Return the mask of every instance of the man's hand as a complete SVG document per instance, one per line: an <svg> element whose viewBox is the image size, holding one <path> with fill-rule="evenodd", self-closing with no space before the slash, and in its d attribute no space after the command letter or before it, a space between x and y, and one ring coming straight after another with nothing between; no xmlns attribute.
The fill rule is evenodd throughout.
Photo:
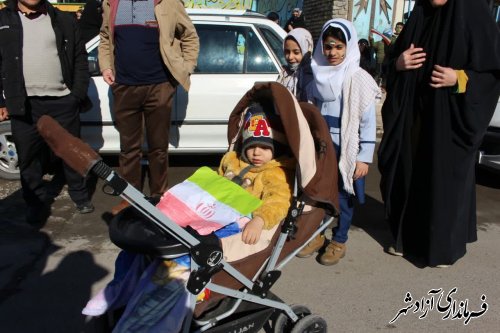
<svg viewBox="0 0 500 333"><path fill-rule="evenodd" d="M402 53L398 58L396 62L396 70L401 71L410 70L420 68L426 60L426 54L423 50L423 48L415 48L413 42L408 49Z"/></svg>
<svg viewBox="0 0 500 333"><path fill-rule="evenodd" d="M458 78L455 70L451 68L447 67L442 67L438 65L435 65L431 77L431 81L430 86L434 88L451 87L455 86L457 82Z"/></svg>
<svg viewBox="0 0 500 333"><path fill-rule="evenodd" d="M368 174L369 166L370 165L364 162L357 161L356 164L356 168L353 177L354 180L356 180L365 176Z"/></svg>
<svg viewBox="0 0 500 333"><path fill-rule="evenodd" d="M264 225L264 221L261 217L255 216L251 221L247 223L243 231L242 236L242 241L246 244L252 245L257 243L259 241L260 237Z"/></svg>
<svg viewBox="0 0 500 333"><path fill-rule="evenodd" d="M9 118L9 115L6 107L0 107L0 122L6 120L10 119Z"/></svg>
<svg viewBox="0 0 500 333"><path fill-rule="evenodd" d="M107 84L111 86L115 81L115 77L113 72L112 69L106 69L102 71L102 75L104 80Z"/></svg>

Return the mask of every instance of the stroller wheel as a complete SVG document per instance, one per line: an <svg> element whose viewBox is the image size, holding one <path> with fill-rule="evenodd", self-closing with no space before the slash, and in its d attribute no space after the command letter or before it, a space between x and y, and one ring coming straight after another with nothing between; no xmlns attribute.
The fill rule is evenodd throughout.
<svg viewBox="0 0 500 333"><path fill-rule="evenodd" d="M285 312L280 312L273 325L273 333L291 333L294 324ZM297 323L303 318L311 314L310 309L305 306L301 305L291 305L293 312L299 317L299 321Z"/></svg>
<svg viewBox="0 0 500 333"><path fill-rule="evenodd" d="M298 320L291 331L291 333L327 333L327 324L325 320L321 317L317 315L308 315Z"/></svg>

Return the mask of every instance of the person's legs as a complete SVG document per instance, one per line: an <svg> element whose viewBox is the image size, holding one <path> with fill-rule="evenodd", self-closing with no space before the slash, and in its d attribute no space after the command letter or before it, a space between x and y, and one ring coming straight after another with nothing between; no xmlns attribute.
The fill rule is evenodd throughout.
<svg viewBox="0 0 500 333"><path fill-rule="evenodd" d="M346 246L345 244L348 238L348 233L352 220L354 208L353 201L353 197L342 189L339 193L340 216L338 221L338 225L333 229L333 237L331 242L326 248L324 253L320 258L320 263L324 265L333 265L337 263L345 256L346 250Z"/></svg>
<svg viewBox="0 0 500 333"><path fill-rule="evenodd" d="M333 230L333 236L332 241L335 241L339 243L346 243L348 239L348 232L350 228L352 221L354 210L353 197L344 190L339 190L339 202L341 214L340 215L337 226Z"/></svg>
<svg viewBox="0 0 500 333"><path fill-rule="evenodd" d="M71 134L76 137L80 137L80 121L78 107L76 99L70 95L46 101L46 106L47 114L54 118L57 122ZM93 211L93 208L90 202L89 194L86 185L85 178L79 174L66 164L63 161L63 168L64 176L68 185L68 193L73 201L76 205L79 212L86 213ZM86 206L84 210L80 208Z"/></svg>
<svg viewBox="0 0 500 333"><path fill-rule="evenodd" d="M24 199L28 205L40 204L46 201L46 190L43 184L43 159L42 155L45 148L44 143L39 136L33 123L26 121L26 119L15 117L11 117L11 127L14 141L17 150L23 196Z"/></svg>
<svg viewBox="0 0 500 333"><path fill-rule="evenodd" d="M21 181L23 197L28 207L27 216L27 221L31 223L43 222L42 220L47 218L50 212L50 208L46 191L43 181L43 172L46 159L44 155L48 153L48 148L36 129L36 120L42 111L36 106L32 108L32 100L30 97L25 104L26 115L18 117L16 116L11 117L11 128L14 142L17 150Z"/></svg>
<svg viewBox="0 0 500 333"><path fill-rule="evenodd" d="M113 111L115 116L116 126L120 136L119 172L122 177L137 189L142 190L142 173L141 166L142 150L143 128L143 113L142 108L147 92L147 86L137 86L115 85L113 87L114 107Z"/></svg>
<svg viewBox="0 0 500 333"><path fill-rule="evenodd" d="M170 124L172 104L175 89L170 82L167 82L159 84L151 85L148 94L147 99L144 105L144 111L145 123L148 147L149 175L150 196L160 196L167 190L168 182L168 157L169 135Z"/></svg>
<svg viewBox="0 0 500 333"><path fill-rule="evenodd" d="M377 83L379 86L379 88L382 84L382 63L377 62L376 67L375 76L374 78Z"/></svg>

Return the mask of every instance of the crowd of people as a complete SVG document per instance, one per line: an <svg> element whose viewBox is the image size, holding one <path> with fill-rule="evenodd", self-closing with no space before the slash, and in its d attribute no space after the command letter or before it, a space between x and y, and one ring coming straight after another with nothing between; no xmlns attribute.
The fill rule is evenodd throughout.
<svg viewBox="0 0 500 333"><path fill-rule="evenodd" d="M394 30L389 26L382 32L372 28L369 33L368 39L362 38L358 39L358 44L361 55L360 62L360 67L369 73L375 80L380 87L385 91L387 66L385 62L385 56L391 52L396 41L404 26L404 22L397 22L394 26ZM291 13L290 17L283 26L284 30L289 33L294 29L299 28L307 29L305 16L300 8L294 8ZM266 17L281 26L280 14L274 12L269 12Z"/></svg>
<svg viewBox="0 0 500 333"><path fill-rule="evenodd" d="M370 169L375 151L376 131L375 102L384 87L388 95L382 110L384 133L378 153L379 168L382 175L381 188L387 218L394 237L394 243L388 250L389 254L419 257L431 267L451 265L466 253L466 243L476 240L474 181L474 157L500 94L500 55L499 30L489 13L486 2L471 3L465 0L418 0L406 26L399 22L391 29L378 34L379 41L359 39L353 23L344 19L332 19L325 23L315 47L301 10L296 7L283 27L288 32L283 45L283 54L287 62L277 79L298 101L315 104L329 129L338 160L338 182L340 217L329 241L322 233L299 252L298 257L308 257L322 249L318 261L324 265L335 265L344 257L355 203L364 201L364 180ZM10 119L13 137L18 152L23 196L28 207L27 219L29 223L38 223L50 214L50 201L42 180L48 164L59 163L77 211L84 214L94 211L84 178L52 155L36 130L36 122L42 115L49 114L72 134L79 137L79 112L89 109L87 60L84 43L100 30L99 61L104 81L110 86L114 100L112 109L120 137L119 174L140 191L143 183L141 168L142 149L141 140L145 132L148 142L149 182L150 196L159 198L168 188L168 133L173 98L177 84L188 91L199 53L199 40L195 29L181 2L175 0L143 1L144 8L134 14L120 0L88 1L77 26L74 17L55 9L45 0L12 0L0 13L0 26L19 26L19 29L2 29L0 43L0 67L6 78L0 84L0 121ZM277 146L273 137L268 143L255 133L253 118L266 119L265 123L275 129L268 109L253 105L260 117L249 118L243 150L224 157L221 172L241 172L249 166L262 167L270 162L282 182L288 181L288 169L276 160L284 151ZM257 243L262 231L275 227L277 217L257 214L242 230L242 241L247 244ZM130 205L126 200L111 209L114 215ZM290 192L287 186L283 206L289 207ZM267 17L279 24L279 15L273 12Z"/></svg>

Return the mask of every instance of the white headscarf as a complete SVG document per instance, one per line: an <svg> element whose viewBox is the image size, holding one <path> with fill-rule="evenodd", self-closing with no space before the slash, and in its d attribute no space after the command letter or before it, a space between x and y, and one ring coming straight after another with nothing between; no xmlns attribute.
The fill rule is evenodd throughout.
<svg viewBox="0 0 500 333"><path fill-rule="evenodd" d="M359 68L360 56L357 33L353 25L350 21L341 18L337 18L326 22L323 28L315 50L313 54L311 66L313 71L316 87L316 93L321 101L334 101L341 94L343 84L346 78L348 78ZM323 34L328 27L333 27L341 29L346 39L346 52L345 57L342 63L334 66L328 63L323 53Z"/></svg>
<svg viewBox="0 0 500 333"><path fill-rule="evenodd" d="M313 48L313 40L312 36L309 31L303 28L296 28L294 29L288 33L284 41L283 48L286 41L287 37L291 36L298 44L301 50L301 52L303 56L308 52L312 52Z"/></svg>

